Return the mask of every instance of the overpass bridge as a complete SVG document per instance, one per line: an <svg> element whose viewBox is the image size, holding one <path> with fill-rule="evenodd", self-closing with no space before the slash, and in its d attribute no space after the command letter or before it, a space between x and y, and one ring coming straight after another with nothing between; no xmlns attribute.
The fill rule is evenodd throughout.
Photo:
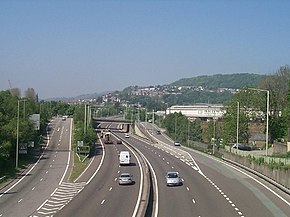
<svg viewBox="0 0 290 217"><path fill-rule="evenodd" d="M105 118L92 118L92 121L99 123L112 123L127 124L133 124L134 122L135 121L121 119Z"/></svg>
<svg viewBox="0 0 290 217"><path fill-rule="evenodd" d="M92 118L92 124L94 129L102 129L101 125L104 124L110 124L110 129L114 130L115 129L117 130L122 129L126 132L128 132L130 127L134 122L135 121L121 119L111 118ZM107 126L102 128L106 129L108 128ZM115 128L113 127L112 126L112 125L116 126ZM119 126L122 125L121 127Z"/></svg>

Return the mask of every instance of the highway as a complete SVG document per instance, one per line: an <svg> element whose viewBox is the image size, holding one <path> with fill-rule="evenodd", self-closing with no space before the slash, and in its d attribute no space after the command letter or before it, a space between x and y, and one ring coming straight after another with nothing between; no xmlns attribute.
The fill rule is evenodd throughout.
<svg viewBox="0 0 290 217"><path fill-rule="evenodd" d="M184 146L177 147L173 145L173 141L162 134L156 134L152 125L147 123L144 127L144 133L154 138L155 142L130 134L130 138L125 138L124 132L120 132L118 127L112 127L117 136L123 140L123 144L117 144L116 138L112 136L113 144L103 144L102 140L98 140L96 144L97 150L85 171L72 183L67 182L71 167L70 144L71 118L64 121L57 119L50 124L51 129L48 143L43 155L37 163L19 180L15 180L0 192L0 216L56 216L60 217L75 216L116 216L120 217L141 216L138 212L139 207L145 200L141 197L146 190L148 182L144 181L149 177L144 168L151 168L152 184L154 188L152 216L169 216L224 217L224 216L239 217L253 216L258 217L283 217L290 216L290 196L259 177L239 167L206 154L195 151ZM165 174L169 171L178 171L183 181L183 186L167 187L165 181ZM123 186L118 185L118 177L121 172L130 172L133 176L134 184ZM131 166L120 166L118 156L122 150L129 150L131 154ZM148 162L146 167L144 161Z"/></svg>
<svg viewBox="0 0 290 217"><path fill-rule="evenodd" d="M96 175L76 197L55 216L120 216L118 217L136 216L141 200L141 195L144 184L143 183L143 176L141 164L138 155L131 149L123 144L116 144L116 140L114 138L113 144L104 144L104 150L103 154L104 158L102 165ZM124 185L120 186L118 183L118 175L123 172L128 172L133 175L134 185ZM129 150L131 154L131 164L127 166L120 166L118 157L119 153L124 150Z"/></svg>
<svg viewBox="0 0 290 217"><path fill-rule="evenodd" d="M72 119L68 119L64 121L58 118L52 121L49 125L50 130L49 132L45 149L40 158L35 163L16 179L9 183L5 188L1 189L0 198L0 216L10 217L25 216L30 216L34 215L39 216L46 216L55 213L56 209L49 208L45 209L42 204L47 201L51 194L61 185L65 185L71 161L70 160L71 127Z"/></svg>
<svg viewBox="0 0 290 217"><path fill-rule="evenodd" d="M152 126L146 126L148 131L155 137L158 142L153 144L141 142L138 140L134 141L135 146L149 159L157 175L159 201L158 216L264 216L276 216L274 217L290 216L290 196L277 188L258 177L237 167L215 158L189 149L185 147L174 147L172 142L162 135L157 135L151 132ZM166 187L164 176L167 171L178 171L184 180L184 185L180 187Z"/></svg>

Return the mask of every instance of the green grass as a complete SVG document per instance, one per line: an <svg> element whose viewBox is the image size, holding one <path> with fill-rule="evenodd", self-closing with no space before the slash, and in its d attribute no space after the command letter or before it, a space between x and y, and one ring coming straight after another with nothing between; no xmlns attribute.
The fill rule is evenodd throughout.
<svg viewBox="0 0 290 217"><path fill-rule="evenodd" d="M79 176L85 169L89 163L90 162L90 158L86 158L83 162L79 160L78 155L77 157L75 150L74 153L74 163L72 171L70 176L69 181L73 181L77 178L79 177Z"/></svg>
<svg viewBox="0 0 290 217"><path fill-rule="evenodd" d="M0 162L0 178L2 177L6 177L2 179L0 181L0 187L1 187L6 184L9 180L14 179L19 173L25 169L31 164L35 162L35 158L34 158L33 154L29 154L25 155L19 155L18 168L15 168L16 162L15 163L15 158L9 158L8 160Z"/></svg>

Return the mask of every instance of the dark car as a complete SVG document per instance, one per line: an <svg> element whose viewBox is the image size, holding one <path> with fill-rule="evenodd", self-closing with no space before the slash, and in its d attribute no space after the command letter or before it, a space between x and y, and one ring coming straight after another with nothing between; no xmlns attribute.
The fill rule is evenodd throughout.
<svg viewBox="0 0 290 217"><path fill-rule="evenodd" d="M235 144L231 147L233 148L245 151L251 151L251 147L249 146L247 146L243 144L237 143L239 144Z"/></svg>

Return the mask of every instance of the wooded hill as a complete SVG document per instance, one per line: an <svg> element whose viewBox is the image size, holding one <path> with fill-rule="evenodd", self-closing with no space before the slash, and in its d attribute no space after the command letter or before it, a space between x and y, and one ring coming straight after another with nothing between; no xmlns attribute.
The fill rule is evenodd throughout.
<svg viewBox="0 0 290 217"><path fill-rule="evenodd" d="M226 74L206 75L189 78L184 78L174 82L169 85L174 86L194 86L196 87L201 86L205 88L213 89L220 88L229 88L238 89L246 87L257 87L261 80L265 78L265 75L246 73L239 73L235 74Z"/></svg>

